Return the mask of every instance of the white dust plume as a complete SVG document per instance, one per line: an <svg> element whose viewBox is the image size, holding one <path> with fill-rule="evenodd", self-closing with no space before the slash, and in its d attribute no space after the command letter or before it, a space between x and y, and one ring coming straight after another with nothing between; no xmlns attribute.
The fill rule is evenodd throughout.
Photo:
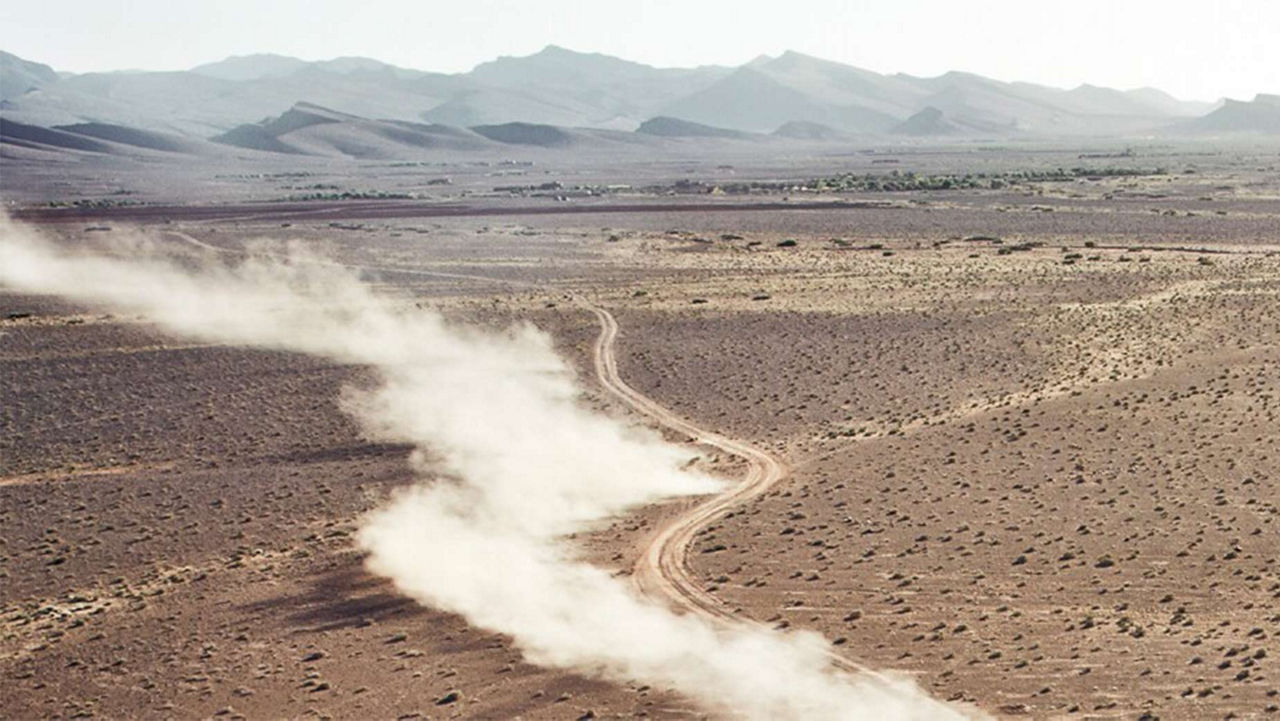
<svg viewBox="0 0 1280 721"><path fill-rule="evenodd" d="M509 635L531 662L619 681L638 681L676 690L716 713L749 719L959 719L968 714L932 700L909 681L841 673L831 666L824 641L816 634L722 627L695 615L678 615L662 604L640 596L628 583L577 559L564 536L636 506L672 496L712 493L720 484L683 468L689 452L581 405L572 370L554 352L548 336L528 325L497 333L451 324L436 313L371 293L353 274L296 253L246 259L231 265L223 258L166 256L145 241L115 246L96 254L72 251L43 240L32 230L0 219L0 287L59 296L144 316L172 333L201 340L304 353L376 369L382 382L374 391L350 391L344 403L372 437L413 443L422 481L365 519L357 541L368 553L368 567L423 604L463 615L477 627Z"/></svg>

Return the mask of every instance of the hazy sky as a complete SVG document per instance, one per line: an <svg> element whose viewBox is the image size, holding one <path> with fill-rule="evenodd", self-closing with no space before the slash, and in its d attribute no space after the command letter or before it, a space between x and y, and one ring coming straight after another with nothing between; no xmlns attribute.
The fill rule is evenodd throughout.
<svg viewBox="0 0 1280 721"><path fill-rule="evenodd" d="M879 71L934 75L954 69L1069 88L1084 82L1121 88L1156 86L1185 99L1250 98L1257 92L1280 93L1280 3L1273 0L1160 1L1140 0L1071 0L1049 3L1026 0L804 0L793 2L746 0L343 0L189 0L62 0L56 3L0 2L0 49L68 71L120 69L183 69L230 55L271 52L316 60L357 54L416 69L458 72L497 56L530 54L549 44L614 55L659 66L742 63L756 56L790 49Z"/></svg>

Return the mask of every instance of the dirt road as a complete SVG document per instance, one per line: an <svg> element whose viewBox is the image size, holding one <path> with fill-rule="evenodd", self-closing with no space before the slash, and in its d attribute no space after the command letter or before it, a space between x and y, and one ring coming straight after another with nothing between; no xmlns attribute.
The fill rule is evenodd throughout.
<svg viewBox="0 0 1280 721"><path fill-rule="evenodd" d="M768 628L756 620L737 615L707 591L691 576L686 562L690 546L699 530L732 509L745 503L768 491L786 477L788 469L780 460L759 448L698 427L671 412L631 387L619 375L615 350L619 329L615 318L605 309L586 303L602 325L595 343L593 357L596 375L603 386L630 406L659 424L686 436L693 442L714 447L748 461L749 470L741 482L695 506L659 529L633 568L633 579L642 592L651 597L668 599L681 609L727 626ZM896 685L895 679L847 656L828 651L832 665L840 670L889 685ZM986 718L979 710L939 704L938 718Z"/></svg>
<svg viewBox="0 0 1280 721"><path fill-rule="evenodd" d="M675 415L629 386L619 375L614 348L619 329L615 318L605 309L591 307L601 324L602 330L595 344L594 360L597 376L603 385L629 405L661 425L687 436L694 442L713 446L748 461L750 470L744 480L729 490L702 503L660 531L634 568L634 579L647 595L668 597L686 610L736 623L741 621L691 578L685 564L687 549L700 528L725 512L763 493L785 477L787 471L780 461L760 449L699 428Z"/></svg>

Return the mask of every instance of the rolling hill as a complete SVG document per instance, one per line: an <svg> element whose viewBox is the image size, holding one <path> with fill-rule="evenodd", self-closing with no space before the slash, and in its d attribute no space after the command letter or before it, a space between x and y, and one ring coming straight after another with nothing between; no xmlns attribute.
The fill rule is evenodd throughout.
<svg viewBox="0 0 1280 721"><path fill-rule="evenodd" d="M1197 134L1257 134L1280 135L1280 95L1266 94L1258 94L1252 102L1225 100L1223 105L1205 116L1179 124L1176 129L1182 132Z"/></svg>
<svg viewBox="0 0 1280 721"><path fill-rule="evenodd" d="M746 138L750 137L749 133L706 125L676 118L664 116L659 116L645 121L637 128L636 133L663 137L726 138Z"/></svg>
<svg viewBox="0 0 1280 721"><path fill-rule="evenodd" d="M459 128L397 120L374 120L333 110L309 103L299 103L280 115L255 123L242 125L214 138L214 142L246 149L277 153L342 157L390 159L416 154L426 150L481 150L491 145L485 137Z"/></svg>
<svg viewBox="0 0 1280 721"><path fill-rule="evenodd" d="M57 82L59 78L56 72L47 65L25 60L9 53L0 51L0 102L19 97L29 92Z"/></svg>

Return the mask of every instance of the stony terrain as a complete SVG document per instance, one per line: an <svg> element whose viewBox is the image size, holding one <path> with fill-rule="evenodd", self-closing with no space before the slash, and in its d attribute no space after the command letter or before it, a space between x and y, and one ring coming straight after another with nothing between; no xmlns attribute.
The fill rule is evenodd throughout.
<svg viewBox="0 0 1280 721"><path fill-rule="evenodd" d="M813 628L863 663L911 673L942 698L965 698L997 716L1187 719L1264 716L1280 707L1272 671L1279 632L1275 462L1277 341L1280 337L1280 180L1273 155L1174 159L1197 173L1048 185L1028 194L977 191L895 194L890 208L685 211L305 221L247 217L145 226L162 244L233 255L257 238L300 239L409 303L430 304L473 323L537 322L583 370L584 402L626 412L597 392L587 371L596 322L568 294L588 296L619 319L621 373L633 386L697 423L772 449L792 470L779 488L707 528L689 554L693 570L729 607L782 628ZM27 295L1 294L0 307L0 705L10 717L324 716L540 718L697 716L684 700L642 685L618 686L526 665L508 640L411 603L363 571L350 539L361 515L411 480L406 448L368 443L339 409L341 387L371 382L368 372L291 355L198 345L165 336L135 319ZM654 526L677 509L653 507L575 540L589 557L623 571ZM93 244L126 232L128 221L88 221L49 226L64 243ZM729 476L740 467L724 457L706 461Z"/></svg>

